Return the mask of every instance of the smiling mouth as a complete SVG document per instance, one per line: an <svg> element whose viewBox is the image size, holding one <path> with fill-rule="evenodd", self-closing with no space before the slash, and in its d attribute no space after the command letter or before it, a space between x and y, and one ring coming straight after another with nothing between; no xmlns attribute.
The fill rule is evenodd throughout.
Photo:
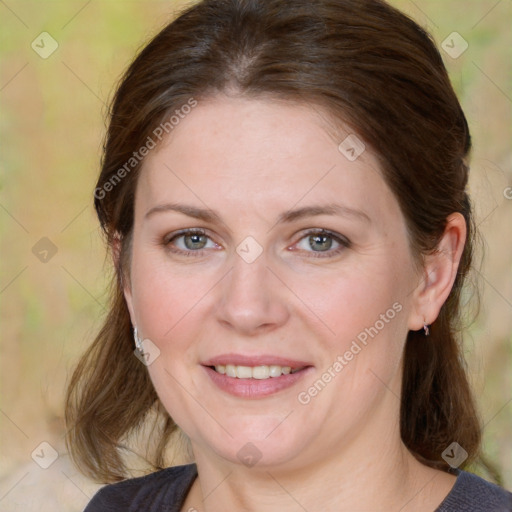
<svg viewBox="0 0 512 512"><path fill-rule="evenodd" d="M305 369L306 367L291 368L290 366L269 365L249 366L234 365L229 364L223 365L208 366L218 373L236 379L253 379L262 380L281 377L283 375L293 374Z"/></svg>

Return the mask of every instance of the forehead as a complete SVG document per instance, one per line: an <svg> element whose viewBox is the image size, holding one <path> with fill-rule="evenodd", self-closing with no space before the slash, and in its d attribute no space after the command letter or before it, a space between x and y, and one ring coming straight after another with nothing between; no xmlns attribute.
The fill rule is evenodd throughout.
<svg viewBox="0 0 512 512"><path fill-rule="evenodd" d="M376 157L367 148L359 155L363 145L354 146L356 155L346 152L348 143L363 144L348 128L339 127L334 135L332 122L318 108L267 99L243 99L220 95L200 102L173 129L163 143L149 153L144 162L137 193L145 211L157 203L184 198L201 206L214 203L222 210L232 207L238 213L251 210L263 214L270 209L289 209L295 204L305 206L310 202L333 203L341 199L344 204L359 208L365 208L378 217L378 209L387 208L396 202L382 177Z"/></svg>

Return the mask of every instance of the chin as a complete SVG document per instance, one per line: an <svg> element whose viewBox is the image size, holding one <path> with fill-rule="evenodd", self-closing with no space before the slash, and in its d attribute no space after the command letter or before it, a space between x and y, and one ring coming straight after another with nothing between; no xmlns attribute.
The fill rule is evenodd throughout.
<svg viewBox="0 0 512 512"><path fill-rule="evenodd" d="M287 429L284 425L289 419L276 421L276 418L261 418L261 422L251 417L251 425L231 423L226 429L234 435L232 437L225 432L220 436L212 438L203 438L216 454L231 463L245 466L249 468L268 469L298 464L298 460L304 453L305 446L311 441L304 434L300 435L289 424ZM269 423L273 423L273 427L269 429Z"/></svg>

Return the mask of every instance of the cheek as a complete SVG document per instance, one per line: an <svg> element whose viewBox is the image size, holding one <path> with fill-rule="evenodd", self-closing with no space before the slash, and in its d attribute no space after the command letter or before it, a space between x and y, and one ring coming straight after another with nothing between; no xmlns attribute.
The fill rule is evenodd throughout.
<svg viewBox="0 0 512 512"><path fill-rule="evenodd" d="M212 286L207 278L195 276L191 265L190 270L185 267L180 267L178 271L167 264L159 254L143 253L139 256L135 251L132 268L133 304L137 318L144 336L150 338L158 345L171 338L178 340L182 338L176 336L176 332L185 325L190 329L190 317L197 314L200 309L201 300L207 295Z"/></svg>
<svg viewBox="0 0 512 512"><path fill-rule="evenodd" d="M398 309L403 309L403 295L400 291L396 277L389 267L379 272L375 267L370 271L361 266L360 268L352 268L348 271L341 271L313 279L302 279L297 284L297 294L310 308L324 325L328 334L325 340L331 339L334 344L339 340L341 350L345 344L376 324L379 331L392 331L391 327L396 327L397 322L403 315L396 314Z"/></svg>
<svg viewBox="0 0 512 512"><path fill-rule="evenodd" d="M326 407L335 400L357 409L364 403L373 403L376 397L386 391L386 385L395 388L398 379L404 343L407 333L407 314L408 308L407 287L408 277L398 269L407 269L408 261L393 261L391 257L387 262L375 259L364 265L351 267L350 272L343 272L315 282L304 281L300 293L322 321L324 335L318 337L323 357L319 369L326 381L333 382L328 393L322 392Z"/></svg>
<svg viewBox="0 0 512 512"><path fill-rule="evenodd" d="M212 286L208 279L196 278L186 272L173 272L169 265L164 264L156 257L133 255L132 279L134 306L139 327L143 337L151 340L159 350L159 355L147 368L155 390L166 409L176 423L188 433L194 435L198 427L189 418L195 418L205 412L196 404L200 403L200 395L191 400L190 393L195 394L190 381L198 358L196 341L201 339L204 322L206 300L203 300Z"/></svg>

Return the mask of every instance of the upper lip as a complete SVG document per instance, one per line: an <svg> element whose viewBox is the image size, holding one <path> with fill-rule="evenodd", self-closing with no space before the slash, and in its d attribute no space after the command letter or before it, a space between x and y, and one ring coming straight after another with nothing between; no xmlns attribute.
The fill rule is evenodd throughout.
<svg viewBox="0 0 512 512"><path fill-rule="evenodd" d="M312 365L307 362L289 359L284 357L272 355L249 355L235 354L223 354L212 358L202 363L205 366L231 365L240 366L248 366L252 367L265 365L266 366L276 365L284 367L288 366L292 369L302 368Z"/></svg>

